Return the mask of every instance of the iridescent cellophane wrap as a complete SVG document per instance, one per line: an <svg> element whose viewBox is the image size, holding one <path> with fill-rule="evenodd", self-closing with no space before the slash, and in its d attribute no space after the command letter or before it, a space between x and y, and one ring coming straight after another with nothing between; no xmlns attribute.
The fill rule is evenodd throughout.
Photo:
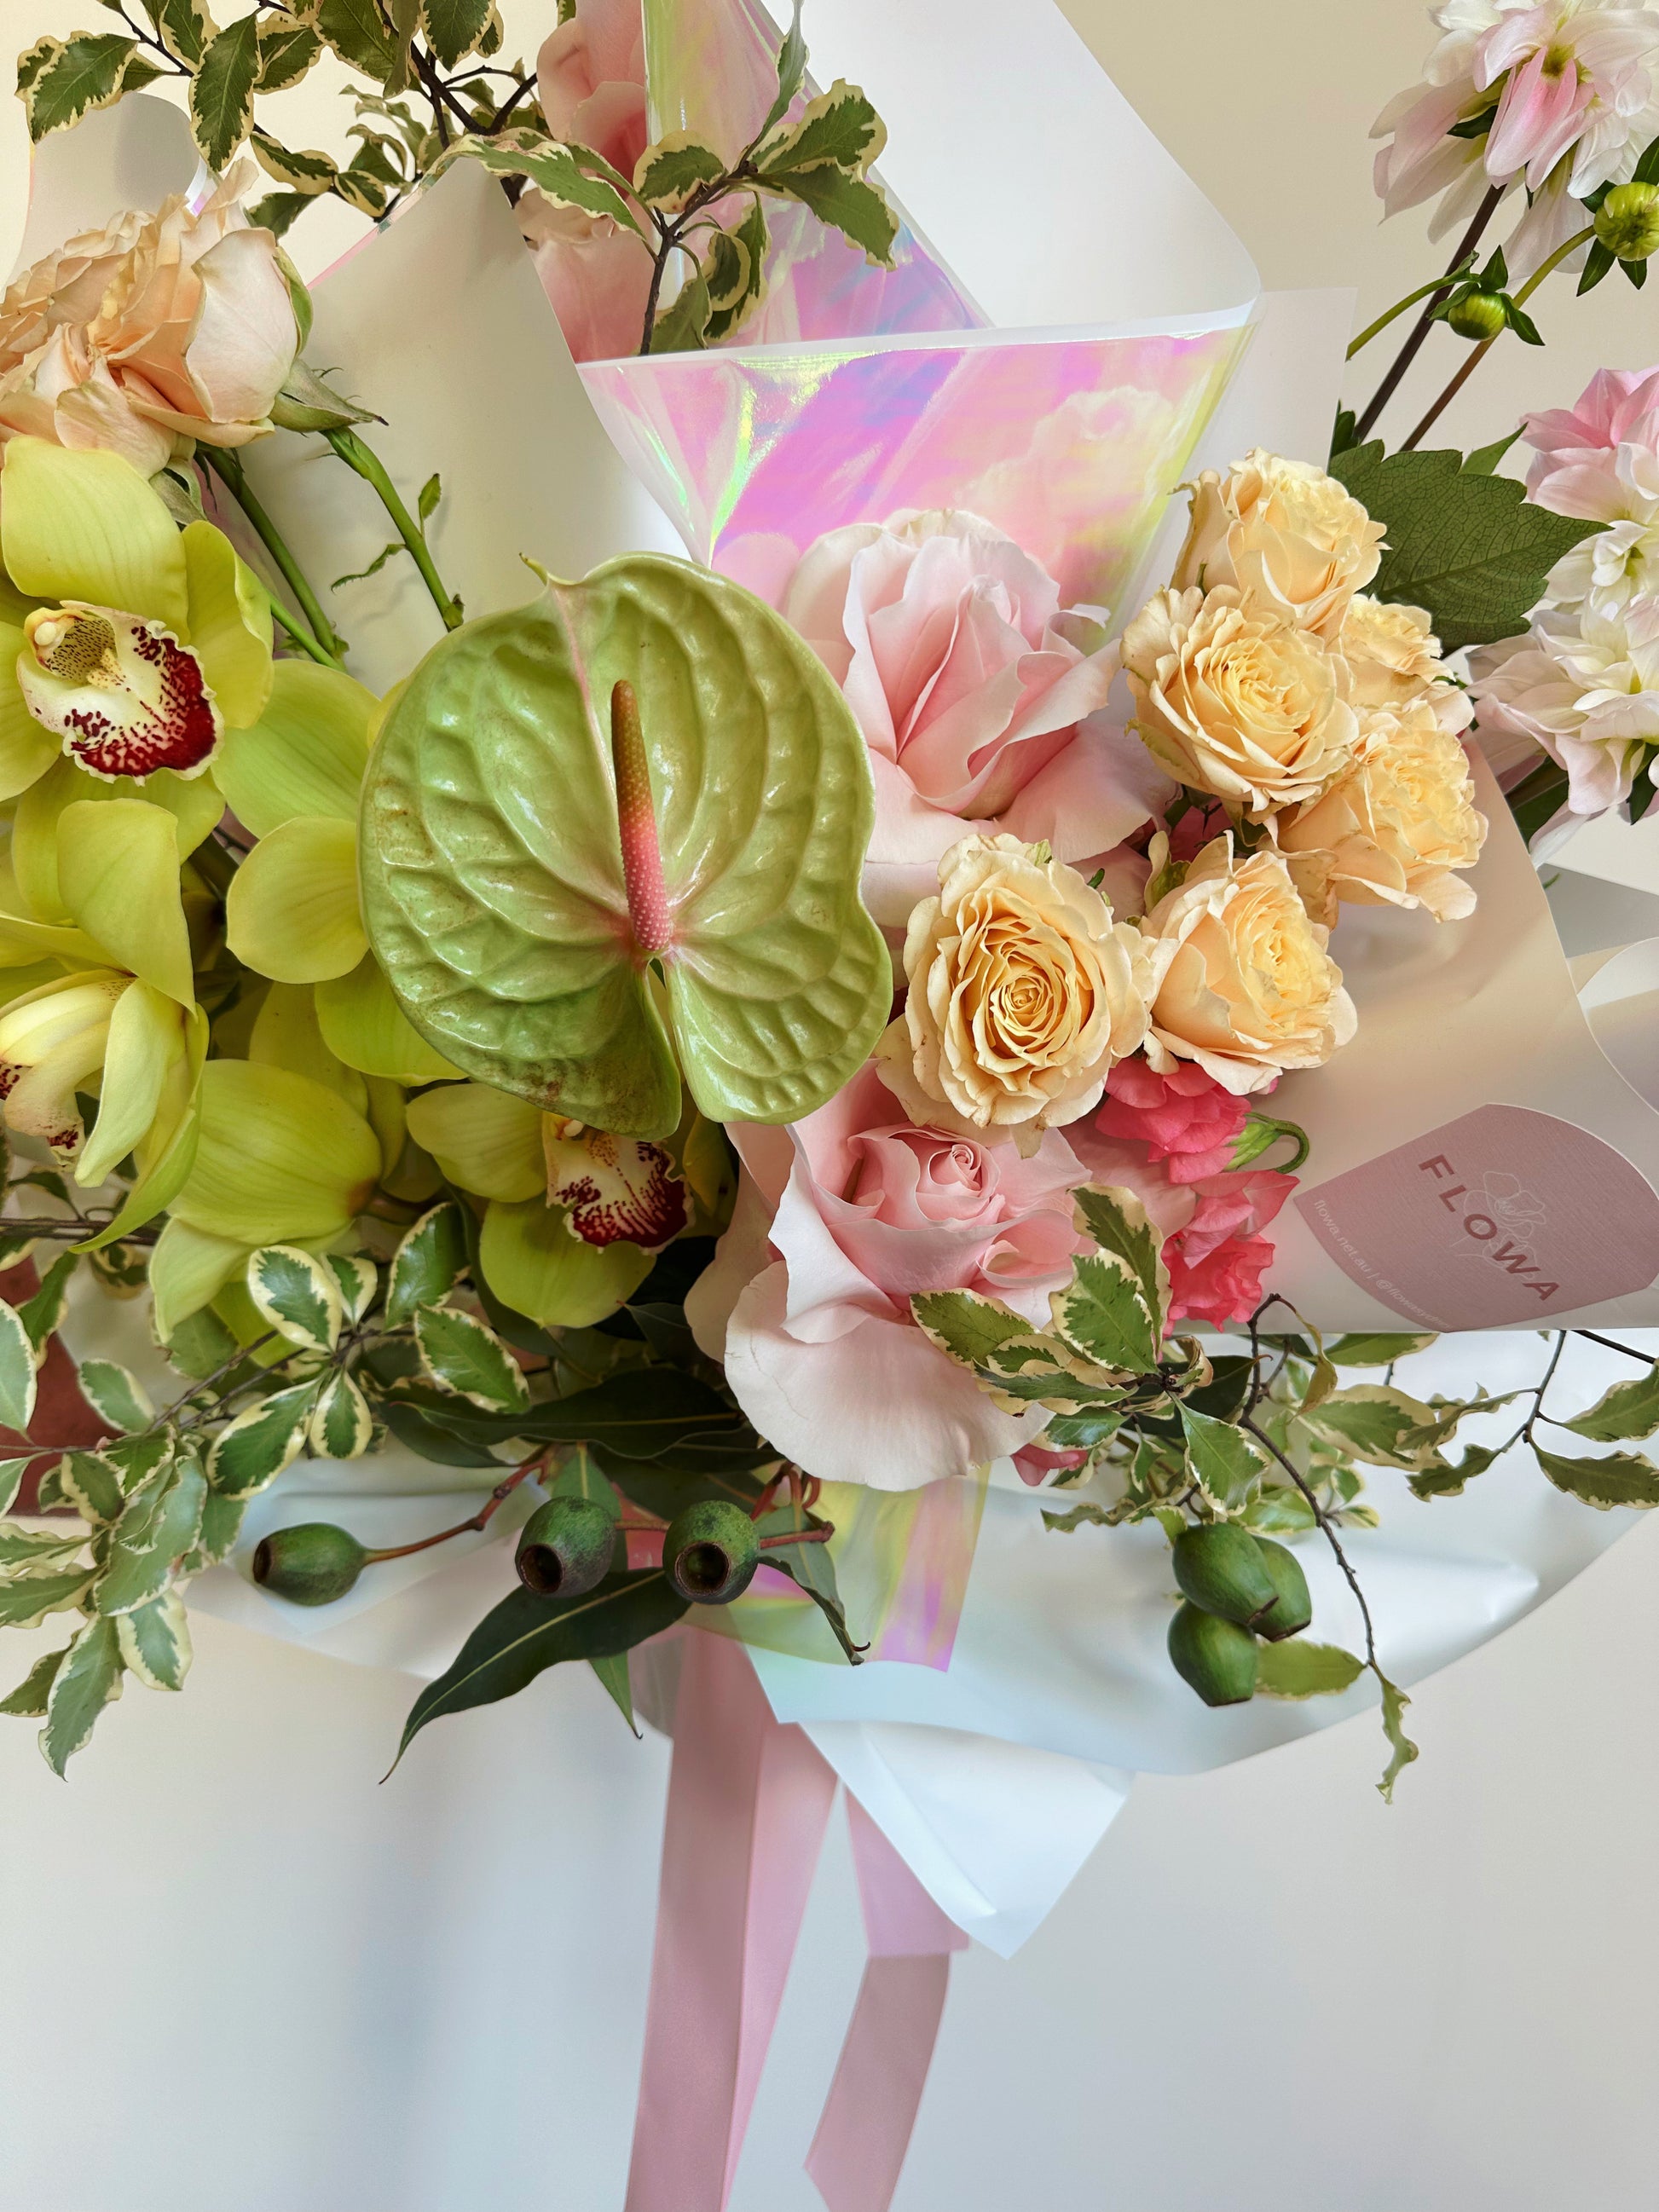
<svg viewBox="0 0 1659 2212"><path fill-rule="evenodd" d="M800 554L825 530L915 508L967 508L1003 528L1056 575L1063 600L1115 612L1249 335L1236 309L1154 327L993 332L936 251L904 224L894 272L875 269L799 210L800 223L769 202L775 242L768 299L732 343L709 351L584 364L582 380L620 451L675 522L691 553L776 603ZM653 129L698 131L729 155L753 136L775 87L776 32L756 0L645 0Z"/></svg>

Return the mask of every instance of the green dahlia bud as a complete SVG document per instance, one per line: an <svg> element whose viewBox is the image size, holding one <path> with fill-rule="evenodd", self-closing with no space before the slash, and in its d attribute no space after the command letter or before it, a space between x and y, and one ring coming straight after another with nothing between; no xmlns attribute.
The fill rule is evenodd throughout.
<svg viewBox="0 0 1659 2212"><path fill-rule="evenodd" d="M1459 335L1472 341L1483 342L1498 337L1506 326L1508 319L1505 301L1497 295L1475 292L1454 303L1449 309L1445 319L1449 327Z"/></svg>
<svg viewBox="0 0 1659 2212"><path fill-rule="evenodd" d="M1632 182L1614 186L1595 216L1595 232L1599 241L1622 261L1644 262L1659 248L1659 185Z"/></svg>
<svg viewBox="0 0 1659 2212"><path fill-rule="evenodd" d="M1214 1522L1186 1528L1174 1544L1173 1560L1176 1579L1184 1596L1203 1610L1237 1623L1252 1625L1274 1604L1278 1593L1255 1537L1239 1524Z"/></svg>
<svg viewBox="0 0 1659 2212"><path fill-rule="evenodd" d="M1248 1629L1184 1602L1172 1619L1168 1635L1168 1650L1176 1669L1206 1705L1214 1707L1248 1702L1255 1693L1259 1657L1256 1640Z"/></svg>
<svg viewBox="0 0 1659 2212"><path fill-rule="evenodd" d="M253 1555L252 1572L255 1581L270 1592L301 1606L319 1606L333 1602L352 1589L368 1556L364 1547L347 1531L331 1523L303 1523L274 1531L258 1544Z"/></svg>
<svg viewBox="0 0 1659 2212"><path fill-rule="evenodd" d="M1257 1633L1267 1640L1277 1642L1301 1632L1311 1622L1311 1601L1305 1575L1294 1554L1284 1546L1270 1540L1259 1537L1254 1539L1277 1595L1273 1605L1255 1625Z"/></svg>
<svg viewBox="0 0 1659 2212"><path fill-rule="evenodd" d="M542 1505L526 1524L519 1540L515 1562L520 1579L527 1589L543 1596L576 1597L595 1588L608 1571L616 1544L617 1527L614 1518L593 1500L557 1496Z"/></svg>
<svg viewBox="0 0 1659 2212"><path fill-rule="evenodd" d="M727 1500L706 1500L686 1508L670 1524L664 1540L664 1563L672 1585L693 1604L726 1604L741 1595L751 1580L760 1559L759 1541L753 1522L741 1507Z"/></svg>

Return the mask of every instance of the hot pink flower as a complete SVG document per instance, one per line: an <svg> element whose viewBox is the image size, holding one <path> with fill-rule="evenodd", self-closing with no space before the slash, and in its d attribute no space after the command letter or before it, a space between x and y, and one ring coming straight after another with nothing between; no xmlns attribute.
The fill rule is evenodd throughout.
<svg viewBox="0 0 1659 2212"><path fill-rule="evenodd" d="M1230 1094L1194 1063L1179 1062L1169 1075L1158 1075L1139 1057L1120 1061L1108 1076L1108 1095L1094 1116L1094 1127L1103 1136L1145 1143L1151 1162L1164 1164L1170 1181L1176 1184L1195 1183L1229 1170L1235 1143L1253 1108L1253 1097Z"/></svg>
<svg viewBox="0 0 1659 2212"><path fill-rule="evenodd" d="M917 1486L1011 1453L1040 1436L1050 1416L1041 1408L1016 1418L999 1410L969 1375L930 1343L909 1316L912 1292L965 1287L1001 1298L1039 1323L1048 1320L1048 1292L1066 1282L1079 1241L1073 1222L1070 1193L1085 1176L1065 1139L1049 1131L1034 1157L1024 1160L1012 1144L990 1146L908 1125L873 1066L867 1066L829 1103L793 1127L733 1127L744 1168L732 1224L686 1305L700 1345L724 1361L728 1382L748 1417L776 1449L818 1477L894 1490Z"/></svg>
<svg viewBox="0 0 1659 2212"><path fill-rule="evenodd" d="M1086 1463L1090 1455L1085 1449L1077 1449L1055 1450L1041 1445L1026 1445L1012 1455L1013 1463L1022 1480L1028 1486L1038 1486L1058 1473L1076 1471Z"/></svg>
<svg viewBox="0 0 1659 2212"><path fill-rule="evenodd" d="M937 861L968 832L1009 833L1029 843L1047 838L1058 859L1074 861L1107 852L1156 811L1170 789L1142 746L1092 719L1104 705L1117 661L1111 649L1085 653L1065 634L1055 580L996 526L967 513L902 511L884 526L854 525L828 532L805 552L787 587L783 611L838 681L867 739L877 788L877 822L866 866L865 897L878 921L901 926L916 901L937 887Z"/></svg>
<svg viewBox="0 0 1659 2212"><path fill-rule="evenodd" d="M1188 1264L1181 1253L1170 1256L1172 1292L1171 1319L1197 1318L1220 1328L1247 1318L1261 1302L1263 1275L1273 1259L1274 1246L1268 1237L1260 1236L1228 1240L1194 1264Z"/></svg>
<svg viewBox="0 0 1659 2212"><path fill-rule="evenodd" d="M1524 436L1538 453L1527 477L1528 495L1536 503L1564 514L1603 522L1659 520L1659 366L1642 372L1598 371L1572 408L1547 410L1528 417Z"/></svg>

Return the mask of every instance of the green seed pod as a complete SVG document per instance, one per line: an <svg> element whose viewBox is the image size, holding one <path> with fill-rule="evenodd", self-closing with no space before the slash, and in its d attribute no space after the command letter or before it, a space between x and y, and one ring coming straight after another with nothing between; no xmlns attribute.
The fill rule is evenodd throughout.
<svg viewBox="0 0 1659 2212"><path fill-rule="evenodd" d="M686 1508L670 1524L664 1540L664 1564L672 1583L683 1596L697 1604L728 1604L747 1589L760 1560L759 1543L754 1523L742 1508L728 1500L705 1500Z"/></svg>
<svg viewBox="0 0 1659 2212"><path fill-rule="evenodd" d="M330 1604L348 1593L354 1586L368 1556L367 1551L349 1533L332 1523L303 1523L273 1531L256 1546L252 1565L253 1578L260 1586L295 1604L311 1607Z"/></svg>
<svg viewBox="0 0 1659 2212"><path fill-rule="evenodd" d="M1278 1592L1254 1536L1237 1522L1212 1522L1187 1528L1175 1542L1173 1561L1176 1578L1183 1595L1204 1611L1241 1624L1251 1625L1275 1602Z"/></svg>
<svg viewBox="0 0 1659 2212"><path fill-rule="evenodd" d="M1644 262L1659 249L1659 185L1632 182L1613 187L1594 217L1597 240L1617 258L1626 262Z"/></svg>
<svg viewBox="0 0 1659 2212"><path fill-rule="evenodd" d="M1191 1603L1182 1603L1172 1619L1168 1635L1168 1652L1177 1672L1208 1706L1216 1707L1247 1702L1254 1696L1258 1668L1258 1645L1250 1631L1231 1621L1205 1612Z"/></svg>
<svg viewBox="0 0 1659 2212"><path fill-rule="evenodd" d="M1485 342L1499 335L1507 325L1507 312L1504 301L1496 295L1476 292L1466 296L1449 307L1445 319L1449 327L1462 337L1474 342Z"/></svg>
<svg viewBox="0 0 1659 2212"><path fill-rule="evenodd" d="M517 1573L525 1587L541 1596L574 1598L595 1588L609 1570L616 1545L617 1526L614 1517L594 1500L557 1496L543 1504L525 1525L519 1540L516 1555Z"/></svg>
<svg viewBox="0 0 1659 2212"><path fill-rule="evenodd" d="M1311 1621L1312 1607L1307 1581L1297 1559L1288 1548L1274 1541L1259 1536L1254 1539L1277 1593L1273 1605L1254 1625L1257 1633L1269 1641L1279 1641L1302 1632Z"/></svg>

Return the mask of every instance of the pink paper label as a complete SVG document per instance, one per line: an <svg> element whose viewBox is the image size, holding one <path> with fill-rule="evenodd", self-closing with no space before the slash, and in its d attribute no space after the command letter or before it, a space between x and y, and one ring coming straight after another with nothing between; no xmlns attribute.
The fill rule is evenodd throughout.
<svg viewBox="0 0 1659 2212"><path fill-rule="evenodd" d="M1621 1153L1577 1126L1532 1109L1486 1104L1298 1196L1296 1206L1344 1273L1400 1315L1440 1330L1494 1328L1577 1309L1646 1287L1659 1276L1659 1195Z"/></svg>

